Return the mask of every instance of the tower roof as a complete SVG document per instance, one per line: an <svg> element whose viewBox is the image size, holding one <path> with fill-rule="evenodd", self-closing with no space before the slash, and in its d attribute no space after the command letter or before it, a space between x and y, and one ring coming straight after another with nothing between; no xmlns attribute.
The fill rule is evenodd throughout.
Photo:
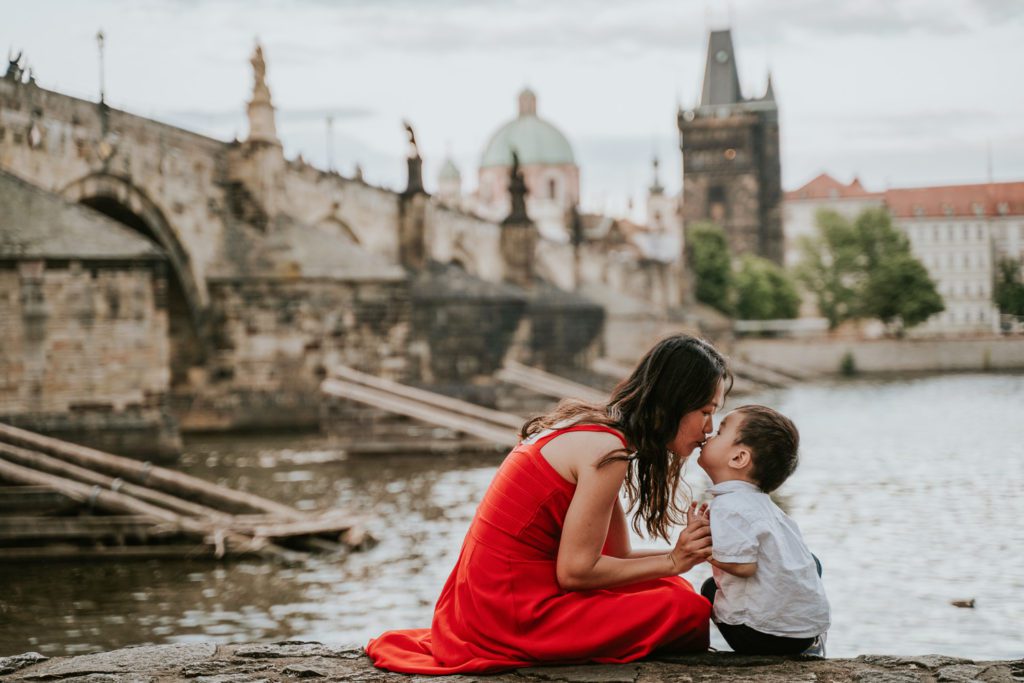
<svg viewBox="0 0 1024 683"><path fill-rule="evenodd" d="M700 106L704 107L739 103L743 101L735 59L735 54L730 29L710 31L707 56Z"/></svg>
<svg viewBox="0 0 1024 683"><path fill-rule="evenodd" d="M461 180L461 174L458 168L450 157L447 157L439 173L439 180L443 181L448 180L454 180L456 181Z"/></svg>
<svg viewBox="0 0 1024 683"><path fill-rule="evenodd" d="M573 150L566 137L552 124L536 115L536 95L526 88L519 96L519 113L517 117L504 125L495 132L486 146L481 159L481 167L512 166L512 150L516 151L521 165L546 164L556 165L567 164L575 165Z"/></svg>

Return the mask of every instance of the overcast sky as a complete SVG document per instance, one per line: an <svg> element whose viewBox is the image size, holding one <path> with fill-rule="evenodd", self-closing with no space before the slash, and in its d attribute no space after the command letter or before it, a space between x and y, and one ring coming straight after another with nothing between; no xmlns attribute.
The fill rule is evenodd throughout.
<svg viewBox="0 0 1024 683"><path fill-rule="evenodd" d="M640 200L650 180L650 157L661 156L663 184L678 190L681 174L675 118L677 103L692 107L700 91L708 28L732 27L743 94L760 97L770 68L780 108L784 188L794 189L824 170L847 182L857 174L869 188L985 181L989 146L995 180L1024 180L1024 0L737 0L730 2L675 0L293 0L278 3L267 0L0 0L0 45L24 52L40 86L95 100L98 90L97 29L106 35L106 99L113 106L224 139L246 133L244 104L251 92L250 54L257 36L264 46L268 75L286 153L325 167L327 159L326 115L334 114L334 167L347 174L360 162L370 182L398 188L404 181L402 118L408 118L417 129L430 190L446 153L460 166L467 189L473 189L480 154L492 132L515 114L517 92L527 84L538 93L538 112L567 134L580 164L584 208L622 212L629 196Z"/></svg>

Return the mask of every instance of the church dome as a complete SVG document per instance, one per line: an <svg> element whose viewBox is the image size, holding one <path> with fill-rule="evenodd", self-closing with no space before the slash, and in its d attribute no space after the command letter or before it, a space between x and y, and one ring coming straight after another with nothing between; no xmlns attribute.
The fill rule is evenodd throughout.
<svg viewBox="0 0 1024 683"><path fill-rule="evenodd" d="M504 125L493 135L485 148L481 161L481 168L490 167L506 167L512 165L512 150L516 150L521 165L541 164L558 165L566 164L575 165L574 155L571 146L565 136L554 126L536 115L536 95L527 88L519 96L519 116Z"/></svg>

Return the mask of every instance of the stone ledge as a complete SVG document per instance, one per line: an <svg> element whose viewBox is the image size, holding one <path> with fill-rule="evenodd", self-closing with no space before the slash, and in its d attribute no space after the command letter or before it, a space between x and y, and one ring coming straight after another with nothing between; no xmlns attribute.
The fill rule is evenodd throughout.
<svg viewBox="0 0 1024 683"><path fill-rule="evenodd" d="M446 682L484 680L494 683L530 683L548 681L571 683L643 683L668 680L674 683L729 682L755 679L771 683L851 681L862 683L937 683L981 680L990 683L1024 683L1024 659L1009 661L976 661L940 655L911 656L863 655L853 659L821 659L738 656L728 652L648 659L625 665L588 665L527 668L490 676L409 676L376 670L360 648L330 646L313 642L285 641L268 644L215 645L208 643L130 647L103 653L48 659L34 653L0 658L0 681L61 681L65 683L161 683L169 681L193 681L197 683L255 683L263 681L350 681L358 683L382 681Z"/></svg>

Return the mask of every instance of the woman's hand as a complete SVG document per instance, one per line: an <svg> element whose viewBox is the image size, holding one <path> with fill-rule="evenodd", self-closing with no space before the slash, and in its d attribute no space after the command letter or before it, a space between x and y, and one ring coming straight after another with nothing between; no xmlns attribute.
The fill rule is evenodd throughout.
<svg viewBox="0 0 1024 683"><path fill-rule="evenodd" d="M709 517L706 504L698 508L696 503L692 503L687 513L687 526L680 534L674 547L668 555L671 565L673 574L680 574L686 572L694 566L709 559L712 553L712 541Z"/></svg>

